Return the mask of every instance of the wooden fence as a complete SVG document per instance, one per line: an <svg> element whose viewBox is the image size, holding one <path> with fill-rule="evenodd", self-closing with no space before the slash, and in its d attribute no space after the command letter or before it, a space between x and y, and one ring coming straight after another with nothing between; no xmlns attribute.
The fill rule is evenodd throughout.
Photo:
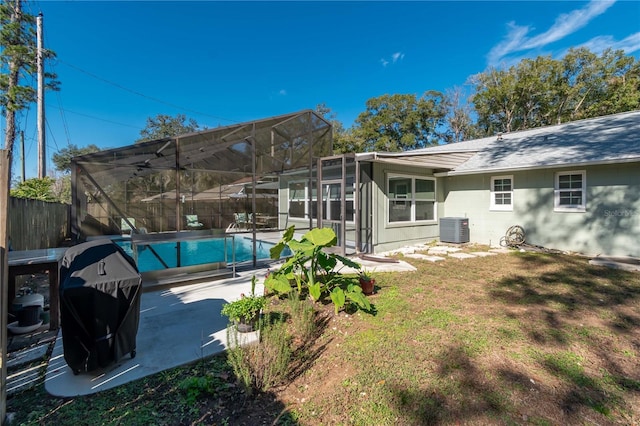
<svg viewBox="0 0 640 426"><path fill-rule="evenodd" d="M10 246L12 250L27 250L59 247L70 235L70 205L60 203L46 202L37 200L9 197L8 212L8 233L10 240Z"/></svg>

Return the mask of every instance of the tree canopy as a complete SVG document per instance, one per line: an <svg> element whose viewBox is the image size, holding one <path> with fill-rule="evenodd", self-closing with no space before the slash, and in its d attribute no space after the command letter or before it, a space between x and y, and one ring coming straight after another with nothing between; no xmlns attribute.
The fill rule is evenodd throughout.
<svg viewBox="0 0 640 426"><path fill-rule="evenodd" d="M369 99L366 103L366 110L359 115L355 121L353 132L354 144L360 147L362 151L403 151L425 147L438 144L442 136L439 132L439 127L443 125L446 113L446 103L442 93L434 91L428 91L419 97L414 94L404 94L384 95Z"/></svg>
<svg viewBox="0 0 640 426"><path fill-rule="evenodd" d="M155 117L151 117L147 118L147 126L140 132L141 138L136 141L137 143L149 140L161 139L167 137L171 137L183 134L206 130L206 128L201 128L195 120L188 118L183 114L179 114L174 117L163 114L159 114Z"/></svg>
<svg viewBox="0 0 640 426"><path fill-rule="evenodd" d="M52 178L47 176L43 178L32 178L19 183L16 187L10 191L10 195L17 198L23 198L34 199L53 202L58 201L58 197L54 193L53 188L56 181Z"/></svg>
<svg viewBox="0 0 640 426"><path fill-rule="evenodd" d="M599 56L584 48L571 49L561 60L555 60L548 56L540 56L534 59L525 59L507 69L490 69L471 78L476 90L472 97L479 128L487 135L499 132L509 132L627 111L640 108L640 63L631 56L625 56L623 51L606 50Z"/></svg>
<svg viewBox="0 0 640 426"><path fill-rule="evenodd" d="M83 148L79 148L76 144L71 144L67 147L63 148L52 156L52 160L57 170L63 173L70 173L71 169L70 167L72 158L78 156L96 152L100 151L100 148L93 144L91 144Z"/></svg>

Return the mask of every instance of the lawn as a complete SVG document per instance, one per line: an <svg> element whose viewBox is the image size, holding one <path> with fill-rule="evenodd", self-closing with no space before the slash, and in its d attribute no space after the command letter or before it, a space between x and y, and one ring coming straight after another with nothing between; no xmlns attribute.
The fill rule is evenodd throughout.
<svg viewBox="0 0 640 426"><path fill-rule="evenodd" d="M9 398L8 411L16 413L14 424L77 424L98 425L199 424L234 425L283 424L316 425L544 424L639 424L640 415L640 274L588 265L588 259L576 256L516 252L489 257L459 260L450 258L438 263L404 258L419 269L412 273L375 273L377 293L370 297L377 314L333 312L333 305L316 306L314 339L303 339L291 332L292 361L285 380L263 391L247 392L237 380L224 354L93 395L66 399L51 397L41 386ZM290 304L282 300L272 300L269 310L291 321Z"/></svg>

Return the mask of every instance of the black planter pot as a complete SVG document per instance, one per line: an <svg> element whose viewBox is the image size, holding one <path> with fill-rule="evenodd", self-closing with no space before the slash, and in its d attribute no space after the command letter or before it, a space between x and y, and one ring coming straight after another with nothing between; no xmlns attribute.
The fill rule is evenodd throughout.
<svg viewBox="0 0 640 426"><path fill-rule="evenodd" d="M250 319L242 318L241 317L240 321L236 321L236 328L239 333L247 333L255 331L258 327L258 323L259 315L257 315Z"/></svg>

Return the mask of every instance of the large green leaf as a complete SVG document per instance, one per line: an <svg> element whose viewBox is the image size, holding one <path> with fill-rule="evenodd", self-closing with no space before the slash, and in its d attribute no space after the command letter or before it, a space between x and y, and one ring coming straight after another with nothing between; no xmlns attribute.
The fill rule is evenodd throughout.
<svg viewBox="0 0 640 426"><path fill-rule="evenodd" d="M345 295L345 293L341 288L337 287L330 292L330 296L335 308L335 313L337 314L340 308L341 309L345 304L346 300Z"/></svg>
<svg viewBox="0 0 640 426"><path fill-rule="evenodd" d="M287 228L283 234L282 239L286 242L287 242L293 239L294 234L295 230L295 225L294 227L293 225L288 228Z"/></svg>
<svg viewBox="0 0 640 426"><path fill-rule="evenodd" d="M365 295L364 295L359 287L350 289L352 290L345 293L347 299L355 303L361 309L365 311L371 311L371 305L369 301Z"/></svg>
<svg viewBox="0 0 640 426"><path fill-rule="evenodd" d="M279 259L281 255L282 252L286 246L286 245L283 241L279 241L277 244L270 248L269 253L270 251L270 258L273 259Z"/></svg>
<svg viewBox="0 0 640 426"><path fill-rule="evenodd" d="M300 257L301 254L305 256L309 256L313 254L313 252L316 247L314 244L308 241L301 241L291 240L288 244L291 250L295 253L293 257Z"/></svg>
<svg viewBox="0 0 640 426"><path fill-rule="evenodd" d="M315 228L304 234L303 239L308 241L317 246L322 247L329 247L335 245L337 241L336 233L330 228Z"/></svg>
<svg viewBox="0 0 640 426"><path fill-rule="evenodd" d="M289 281L285 275L281 274L282 275L276 274L271 274L265 281L265 286L270 290L280 294L285 294L290 292L292 288Z"/></svg>
<svg viewBox="0 0 640 426"><path fill-rule="evenodd" d="M308 285L309 293L310 297L311 296L312 300L317 301L320 299L321 293L321 285L318 281L316 283Z"/></svg>
<svg viewBox="0 0 640 426"><path fill-rule="evenodd" d="M333 255L329 255L323 252L319 252L317 255L317 263L323 270L328 272L334 269L337 264L337 258Z"/></svg>
<svg viewBox="0 0 640 426"><path fill-rule="evenodd" d="M338 260L344 265L355 269L361 269L361 264L350 259L346 257L342 256L338 254L334 254L334 257Z"/></svg>

